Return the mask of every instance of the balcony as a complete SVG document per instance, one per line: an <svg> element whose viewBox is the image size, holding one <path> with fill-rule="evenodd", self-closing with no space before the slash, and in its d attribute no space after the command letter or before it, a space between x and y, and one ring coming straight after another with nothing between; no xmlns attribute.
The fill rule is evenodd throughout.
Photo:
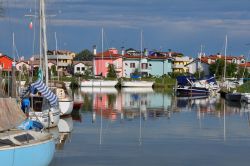
<svg viewBox="0 0 250 166"><path fill-rule="evenodd" d="M184 68L184 65L182 64L174 64L173 63L172 68Z"/></svg>

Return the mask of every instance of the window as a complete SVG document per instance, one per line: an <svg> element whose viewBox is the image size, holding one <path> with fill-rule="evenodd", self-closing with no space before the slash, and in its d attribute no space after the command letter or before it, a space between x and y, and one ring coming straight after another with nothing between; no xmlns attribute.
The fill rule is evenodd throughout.
<svg viewBox="0 0 250 166"><path fill-rule="evenodd" d="M82 67L82 71L86 70L85 69L85 67Z"/></svg>
<svg viewBox="0 0 250 166"><path fill-rule="evenodd" d="M241 63L244 64L245 62L245 60L243 59L241 59Z"/></svg>
<svg viewBox="0 0 250 166"><path fill-rule="evenodd" d="M142 63L141 66L142 69L148 69L148 64L146 63Z"/></svg>
<svg viewBox="0 0 250 166"><path fill-rule="evenodd" d="M77 71L80 71L80 67L77 67Z"/></svg>
<svg viewBox="0 0 250 166"><path fill-rule="evenodd" d="M135 68L135 63L130 63L130 68Z"/></svg>

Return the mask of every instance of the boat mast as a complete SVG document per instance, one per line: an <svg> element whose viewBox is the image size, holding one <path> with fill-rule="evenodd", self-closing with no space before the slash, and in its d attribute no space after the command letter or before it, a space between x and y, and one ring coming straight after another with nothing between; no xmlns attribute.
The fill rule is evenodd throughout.
<svg viewBox="0 0 250 166"><path fill-rule="evenodd" d="M48 65L47 52L48 48L47 50L47 45L46 28L46 22L45 5L45 0L40 0L40 21L41 25L40 23L41 28L40 33L42 34L40 34L42 39L39 40L43 43L41 44L40 42L40 46L42 45L43 50L40 48L40 51L43 52L43 59L44 65L43 63L43 68L45 72L45 85L48 86Z"/></svg>
<svg viewBox="0 0 250 166"><path fill-rule="evenodd" d="M227 36L226 34L225 45L225 55L224 62L225 60L224 69L224 76L223 81L227 80L226 79L226 61L227 47Z"/></svg>
<svg viewBox="0 0 250 166"><path fill-rule="evenodd" d="M55 52L57 59L57 63L56 67L57 73L57 81L59 81L59 77L58 64L58 45L57 38L57 34L55 31L55 38L56 50L56 54Z"/></svg>
<svg viewBox="0 0 250 166"><path fill-rule="evenodd" d="M141 33L140 37L141 35L140 48L140 57L139 66L140 72L139 70L140 74L140 80L142 76L142 72L140 71L142 71L141 67L142 53L142 46L143 48L142 44L143 45L142 41L143 41L142 37L143 35L143 31L141 28Z"/></svg>
<svg viewBox="0 0 250 166"><path fill-rule="evenodd" d="M103 48L104 50L103 46L104 48L103 43L103 32L104 34L103 30L103 26L101 30L102 36L100 37L102 37L101 41L102 45L102 56L101 65L101 69L102 71L103 63ZM103 73L102 74L103 76Z"/></svg>

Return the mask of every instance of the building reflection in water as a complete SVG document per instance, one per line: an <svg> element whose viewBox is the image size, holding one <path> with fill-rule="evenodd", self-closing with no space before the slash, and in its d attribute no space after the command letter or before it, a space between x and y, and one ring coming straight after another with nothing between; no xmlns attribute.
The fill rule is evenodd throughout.
<svg viewBox="0 0 250 166"><path fill-rule="evenodd" d="M119 119L122 120L126 119L131 120L140 116L140 110L145 121L149 117L155 118L162 116L166 116L170 118L171 114L171 96L164 94L158 93L154 93L153 88L122 88L120 93L116 88L82 88L81 91L85 94L92 96L92 122L96 122L96 115L100 116L102 113L102 117L114 121Z"/></svg>

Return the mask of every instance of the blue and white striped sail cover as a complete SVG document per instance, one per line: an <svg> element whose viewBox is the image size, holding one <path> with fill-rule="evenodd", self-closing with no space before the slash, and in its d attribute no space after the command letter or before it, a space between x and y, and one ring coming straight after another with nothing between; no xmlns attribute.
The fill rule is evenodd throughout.
<svg viewBox="0 0 250 166"><path fill-rule="evenodd" d="M51 107L57 106L58 102L57 103L58 99L57 96L41 81L43 80L37 80L37 81L31 84L31 89L35 90L33 89L36 89L39 93L40 91L41 95L45 97L49 102Z"/></svg>

